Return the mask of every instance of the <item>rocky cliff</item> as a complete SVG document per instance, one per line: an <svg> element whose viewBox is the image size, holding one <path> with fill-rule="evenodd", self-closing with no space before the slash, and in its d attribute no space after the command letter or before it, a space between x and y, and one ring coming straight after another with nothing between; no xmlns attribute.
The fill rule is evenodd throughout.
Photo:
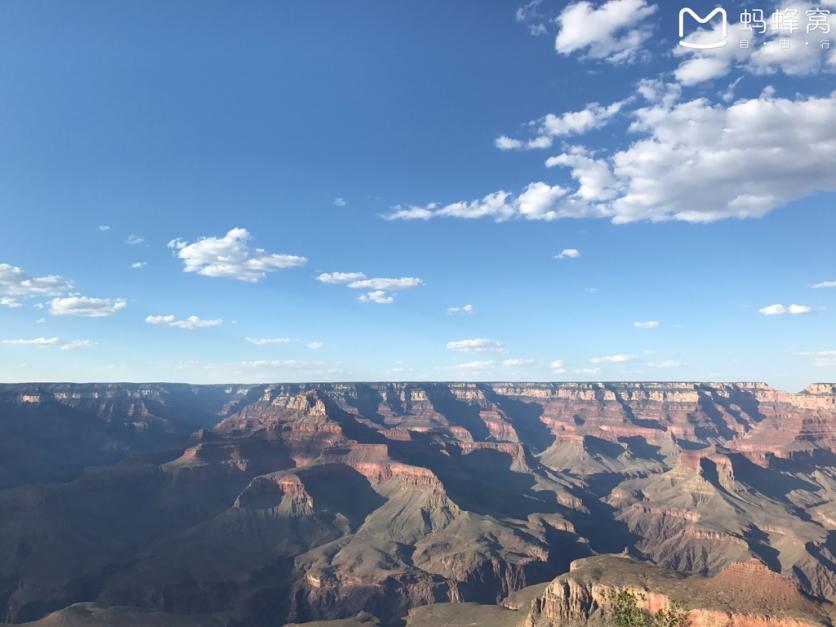
<svg viewBox="0 0 836 627"><path fill-rule="evenodd" d="M108 606L182 616L210 616L222 624L255 625L346 618L365 612L383 624L396 624L411 608L443 602L494 604L515 591L566 573L571 562L594 554L621 553L680 573L732 578L734 565L755 559L770 574L822 604L836 599L836 385L816 384L795 395L757 383L383 383L204 386L39 384L0 386L0 620L15 622L38 619L76 603L72 616L101 615ZM542 614L569 612L576 618L599 602L594 587L577 586L583 570L550 584L540 603ZM733 622L708 613L703 624L762 624Z"/></svg>

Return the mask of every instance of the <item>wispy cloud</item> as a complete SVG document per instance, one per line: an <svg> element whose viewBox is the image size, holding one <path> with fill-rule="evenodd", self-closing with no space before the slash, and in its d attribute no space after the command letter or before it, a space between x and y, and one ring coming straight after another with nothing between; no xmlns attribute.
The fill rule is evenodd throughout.
<svg viewBox="0 0 836 627"><path fill-rule="evenodd" d="M590 359L590 362L595 364L608 363L622 363L629 362L635 360L635 355L627 354L615 354L606 356L594 357Z"/></svg>
<svg viewBox="0 0 836 627"><path fill-rule="evenodd" d="M131 264L131 268L134 269L141 269L147 266L147 262L143 261L138 261Z"/></svg>
<svg viewBox="0 0 836 627"><path fill-rule="evenodd" d="M21 339L6 339L2 340L2 343L7 345L28 346L37 346L39 347L54 346L60 343L60 337L35 337L37 338Z"/></svg>
<svg viewBox="0 0 836 627"><path fill-rule="evenodd" d="M181 329L192 330L202 328L219 326L223 323L223 319L213 319L205 320L193 315L189 316L184 319L178 319L173 315L170 314L166 315L147 316L144 321L151 325L161 325Z"/></svg>
<svg viewBox="0 0 836 627"><path fill-rule="evenodd" d="M293 339L284 337L273 338L269 338L255 337L249 336L245 338L245 341L257 346L275 345L282 344L287 344L293 341Z"/></svg>
<svg viewBox="0 0 836 627"><path fill-rule="evenodd" d="M333 204L338 207L344 207L347 205L347 201L343 198L341 197L337 197L333 199Z"/></svg>
<svg viewBox="0 0 836 627"><path fill-rule="evenodd" d="M460 352L504 352L505 348L504 343L492 339L477 338L473 339L467 339L448 342L446 346L448 350Z"/></svg>
<svg viewBox="0 0 836 627"><path fill-rule="evenodd" d="M836 288L836 281L824 281L822 282L816 283L811 286L814 289L825 289Z"/></svg>
<svg viewBox="0 0 836 627"><path fill-rule="evenodd" d="M639 321L633 322L633 327L641 329L657 329L660 325L660 321L651 320L649 321Z"/></svg>
<svg viewBox="0 0 836 627"><path fill-rule="evenodd" d="M138 235L134 234L130 234L126 240L125 239L125 244L131 245L133 246L142 244L145 240L143 236Z"/></svg>
<svg viewBox="0 0 836 627"><path fill-rule="evenodd" d="M450 307L447 310L448 315L458 316L465 316L472 315L475 311L473 305L469 304L464 304L466 305Z"/></svg>

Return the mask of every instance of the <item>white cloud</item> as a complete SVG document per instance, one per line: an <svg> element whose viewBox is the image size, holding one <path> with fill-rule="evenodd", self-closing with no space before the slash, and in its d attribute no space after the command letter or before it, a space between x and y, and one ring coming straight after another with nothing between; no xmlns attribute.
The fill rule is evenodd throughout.
<svg viewBox="0 0 836 627"><path fill-rule="evenodd" d="M58 275L33 276L26 273L19 267L4 263L0 263L0 295L10 297L52 296L63 293L71 288L71 284Z"/></svg>
<svg viewBox="0 0 836 627"><path fill-rule="evenodd" d="M625 354L616 354L614 355L604 356L591 358L590 362L595 364L606 363L623 363L632 361L635 359L635 355Z"/></svg>
<svg viewBox="0 0 836 627"><path fill-rule="evenodd" d="M474 306L470 304L466 304L462 306L456 306L448 308L447 311L448 315L461 315L465 316L472 315L475 311Z"/></svg>
<svg viewBox="0 0 836 627"><path fill-rule="evenodd" d="M791 304L786 307L782 304L775 304L766 306L758 310L762 315L770 316L775 315L782 315L786 314L793 315L802 315L812 313L813 309L806 305Z"/></svg>
<svg viewBox="0 0 836 627"><path fill-rule="evenodd" d="M94 345L92 342L88 340L74 340L66 343L61 346L60 350L64 351L77 350L75 349L88 348Z"/></svg>
<svg viewBox="0 0 836 627"><path fill-rule="evenodd" d="M358 297L359 301L364 303L391 304L394 300L394 295L391 295L382 290L373 290Z"/></svg>
<svg viewBox="0 0 836 627"><path fill-rule="evenodd" d="M573 373L581 374L592 375L600 373L601 368L577 368L572 370Z"/></svg>
<svg viewBox="0 0 836 627"><path fill-rule="evenodd" d="M449 350L461 352L504 352L505 348L503 343L491 339L478 338L474 339L468 339L448 342L446 346Z"/></svg>
<svg viewBox="0 0 836 627"><path fill-rule="evenodd" d="M147 266L147 262L143 261L139 261L131 264L131 268L134 269L141 269Z"/></svg>
<svg viewBox="0 0 836 627"><path fill-rule="evenodd" d="M343 198L341 197L337 197L333 200L333 204L338 207L344 207L347 205L347 201Z"/></svg>
<svg viewBox="0 0 836 627"><path fill-rule="evenodd" d="M352 289L363 289L368 291L357 299L362 303L391 304L394 300L394 295L389 292L422 286L424 284L422 279L415 277L385 278L367 278L365 274L358 272L332 272L320 274L316 279L322 282L330 284L343 284Z"/></svg>
<svg viewBox="0 0 836 627"><path fill-rule="evenodd" d="M807 34L805 26L806 12L821 7L817 2L790 2L782 3L776 10L785 16L787 11L796 11L801 18L801 27L791 33L782 28L780 21L770 20L773 10L765 11L765 35L745 29L739 21L728 24L728 45L719 48L698 50L678 45L674 51L677 56L687 57L675 71L675 78L686 86L693 85L727 75L736 67L757 75L766 75L778 72L793 76L808 75L827 70L835 57L832 48L823 48L819 43L816 33ZM698 29L685 39L692 43L704 43L717 40L720 36L721 24L717 20L711 30ZM831 31L836 31L836 14L825 17ZM750 45L744 48L739 45L741 40L748 40Z"/></svg>
<svg viewBox="0 0 836 627"><path fill-rule="evenodd" d="M353 282L359 280L365 279L366 275L359 272L332 272L328 273L322 273L317 276L317 280L324 283L333 284L340 284Z"/></svg>
<svg viewBox="0 0 836 627"><path fill-rule="evenodd" d="M244 228L233 228L224 237L205 237L191 243L178 239L170 241L168 245L184 263L184 272L195 272L205 276L230 278L247 282L258 282L265 278L268 273L282 269L299 267L308 263L306 258L292 255L269 253L262 249L253 249L247 244L251 237L250 233Z"/></svg>
<svg viewBox="0 0 836 627"><path fill-rule="evenodd" d="M97 227L99 231L104 232L106 232L110 230L112 228L108 225L100 225Z"/></svg>
<svg viewBox="0 0 836 627"><path fill-rule="evenodd" d="M566 55L578 52L590 58L604 60L613 63L630 62L639 56L641 46L650 36L652 30L645 20L657 10L656 5L649 5L643 0L609 0L597 8L585 0L568 5L560 14L557 19L559 29L555 42L555 47L558 53Z"/></svg>
<svg viewBox="0 0 836 627"><path fill-rule="evenodd" d="M638 321L633 323L633 327L641 329L657 329L660 325L659 321L652 320L650 321Z"/></svg>
<svg viewBox="0 0 836 627"><path fill-rule="evenodd" d="M581 187L569 198L577 204L577 212L588 217L607 216L616 222L679 220L689 222L711 222L722 219L759 217L793 200L818 192L836 189L836 169L826 166L836 160L836 124L832 115L836 102L835 93L828 97L791 100L763 96L759 98L739 101L728 107L700 99L671 105L657 104L636 110L632 130L646 136L606 159L615 182L607 187L616 193L612 200L599 200ZM584 172L568 162L577 155L570 153L562 158L565 165L571 165L573 177L580 179Z"/></svg>
<svg viewBox="0 0 836 627"><path fill-rule="evenodd" d="M526 366L535 363L535 360L531 359L521 358L511 358L503 360L502 365L509 368Z"/></svg>
<svg viewBox="0 0 836 627"><path fill-rule="evenodd" d="M203 320L196 316L192 315L184 319L178 319L173 315L164 315L148 316L144 319L147 324L168 326L174 328L190 330L201 328L220 326L223 322L223 319L217 319Z"/></svg>
<svg viewBox="0 0 836 627"><path fill-rule="evenodd" d="M836 281L824 281L812 285L811 287L814 289L823 289L836 288Z"/></svg>
<svg viewBox="0 0 836 627"><path fill-rule="evenodd" d="M581 256L580 250L572 248L567 249L563 249L558 255L554 256L554 259L560 260L565 259L575 259Z"/></svg>
<svg viewBox="0 0 836 627"><path fill-rule="evenodd" d="M316 350L321 349L324 345L324 343L320 341L312 341L308 343L307 342L306 347L311 350Z"/></svg>
<svg viewBox="0 0 836 627"><path fill-rule="evenodd" d="M562 374L566 372L566 368L563 360L553 360L550 365L551 370L555 374Z"/></svg>
<svg viewBox="0 0 836 627"><path fill-rule="evenodd" d="M654 222L674 220L696 223L708 223L724 219L760 217L792 201L819 192L836 190L836 169L829 166L836 161L836 124L832 112L836 107L836 92L825 97L776 98L767 91L758 98L737 101L731 105L716 104L702 98L684 102L660 95L648 106L632 111L631 132L640 137L624 149L592 159L584 148L574 147L547 160L547 165L567 167L578 185L575 191L541 182L533 183L517 196L505 191L494 192L479 200L440 205L434 203L424 207L398 206L382 217L392 220L428 219L442 217L549 220L568 218L608 218L618 224L645 220Z"/></svg>
<svg viewBox="0 0 836 627"><path fill-rule="evenodd" d="M348 288L359 289L385 290L390 291L407 289L423 285L422 279L414 277L403 277L401 278L382 278L360 279L353 281L348 284Z"/></svg>
<svg viewBox="0 0 836 627"><path fill-rule="evenodd" d="M74 295L65 297L55 297L50 303L50 314L57 316L76 316L98 318L112 315L124 309L127 304L125 299L97 298Z"/></svg>
<svg viewBox="0 0 836 627"><path fill-rule="evenodd" d="M44 347L57 345L60 341L60 337L36 337L38 338L24 339L15 339L7 340L9 339L1 340L3 344L11 345L32 346Z"/></svg>
<svg viewBox="0 0 836 627"><path fill-rule="evenodd" d="M540 13L540 6L543 0L531 0L530 2L518 8L515 14L515 18L517 22L525 25L528 29L530 34L534 36L545 35L548 31L546 25L547 18Z"/></svg>
<svg viewBox="0 0 836 627"><path fill-rule="evenodd" d="M294 341L290 338L270 338L250 337L245 337L245 341L246 341L257 346L273 345L280 344L286 344Z"/></svg>
<svg viewBox="0 0 836 627"><path fill-rule="evenodd" d="M134 234L130 234L125 241L126 244L131 245L138 245L144 243L144 237Z"/></svg>
<svg viewBox="0 0 836 627"><path fill-rule="evenodd" d="M18 308L23 306L16 298L10 297L5 296L0 298L0 305L10 308Z"/></svg>
<svg viewBox="0 0 836 627"><path fill-rule="evenodd" d="M603 126L617 114L623 107L625 101L618 101L607 106L603 106L596 102L588 104L583 110L567 112L557 115L551 113L538 120L530 122L526 125L535 129L535 137L524 141L503 135L495 139L495 146L501 150L528 149L543 149L552 147L555 138L583 134Z"/></svg>

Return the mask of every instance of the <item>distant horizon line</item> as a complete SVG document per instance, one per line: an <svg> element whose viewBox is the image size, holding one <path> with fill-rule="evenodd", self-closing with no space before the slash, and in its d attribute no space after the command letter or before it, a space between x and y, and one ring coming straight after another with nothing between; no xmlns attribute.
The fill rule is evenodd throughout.
<svg viewBox="0 0 836 627"><path fill-rule="evenodd" d="M172 385L196 387L247 386L267 386L300 385L314 386L323 385L386 385L390 384L413 385L493 385L500 384L523 385L634 385L719 385L754 386L764 387L774 391L790 394L799 394L814 386L836 386L836 382L820 381L810 382L797 392L775 387L764 381L742 380L569 380L562 381L544 380L440 380L381 380L297 381L241 382L197 383L185 381L164 381L160 380L138 381L32 381L0 382L0 387L25 386L83 386L87 385L112 386Z"/></svg>

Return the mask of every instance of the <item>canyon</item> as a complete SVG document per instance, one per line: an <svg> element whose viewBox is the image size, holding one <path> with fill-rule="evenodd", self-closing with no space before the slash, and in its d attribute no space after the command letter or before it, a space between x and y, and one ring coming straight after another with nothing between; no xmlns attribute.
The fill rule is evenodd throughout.
<svg viewBox="0 0 836 627"><path fill-rule="evenodd" d="M0 384L0 623L48 626L127 625L405 625L459 624L510 625L606 624L606 591L627 588L638 590L652 612L672 601L686 602L690 625L751 627L832 624L836 592L836 383L813 384L797 394L776 390L763 383L354 383L231 385L143 384Z"/></svg>

